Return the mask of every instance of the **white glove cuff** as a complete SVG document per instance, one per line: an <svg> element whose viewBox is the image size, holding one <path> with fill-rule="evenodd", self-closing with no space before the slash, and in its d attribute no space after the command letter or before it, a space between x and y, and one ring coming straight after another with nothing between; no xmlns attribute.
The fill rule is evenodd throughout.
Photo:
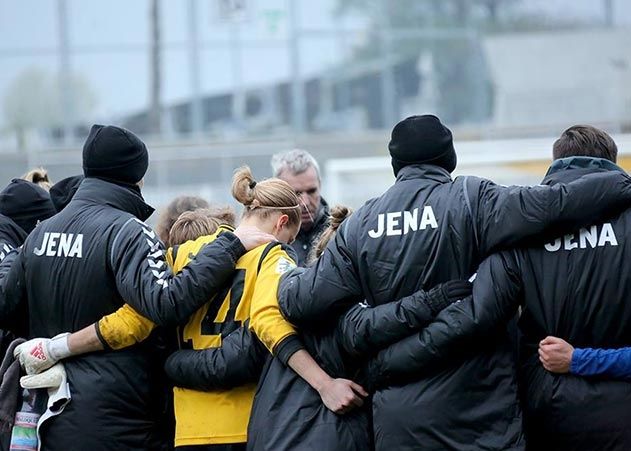
<svg viewBox="0 0 631 451"><path fill-rule="evenodd" d="M53 360L58 361L66 358L72 355L71 354L68 344L68 339L71 333L63 333L52 338L48 344L48 351L50 356Z"/></svg>

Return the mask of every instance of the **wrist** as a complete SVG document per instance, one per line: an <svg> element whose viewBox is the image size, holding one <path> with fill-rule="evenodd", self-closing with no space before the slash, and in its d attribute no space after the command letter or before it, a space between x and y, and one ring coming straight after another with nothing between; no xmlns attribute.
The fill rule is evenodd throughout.
<svg viewBox="0 0 631 451"><path fill-rule="evenodd" d="M316 378L313 382L313 387L317 392L321 394L325 389L329 383L333 381L333 379L329 376L327 374L323 374L323 375Z"/></svg>

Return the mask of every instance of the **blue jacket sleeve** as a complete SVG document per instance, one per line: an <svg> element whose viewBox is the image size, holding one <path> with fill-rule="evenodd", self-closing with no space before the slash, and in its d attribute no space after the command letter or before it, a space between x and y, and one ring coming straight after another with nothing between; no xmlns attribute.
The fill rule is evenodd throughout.
<svg viewBox="0 0 631 451"><path fill-rule="evenodd" d="M631 381L631 347L616 349L596 349L586 348L582 349L578 348L573 353L570 371L573 374L581 376L592 376L597 375L606 376L607 378Z"/></svg>

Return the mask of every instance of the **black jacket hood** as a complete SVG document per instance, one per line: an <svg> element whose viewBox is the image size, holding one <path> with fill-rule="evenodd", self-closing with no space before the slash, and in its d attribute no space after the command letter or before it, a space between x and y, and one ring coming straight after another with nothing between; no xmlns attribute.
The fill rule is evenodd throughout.
<svg viewBox="0 0 631 451"><path fill-rule="evenodd" d="M0 214L0 243L5 243L9 245L14 248L18 247L22 245L28 234L21 228L12 220L8 217L4 215Z"/></svg>
<svg viewBox="0 0 631 451"><path fill-rule="evenodd" d="M149 218L154 211L154 208L145 203L144 199L136 190L95 178L86 178L79 187L72 201L86 202L107 205L131 214L143 221Z"/></svg>
<svg viewBox="0 0 631 451"><path fill-rule="evenodd" d="M559 183L567 183L577 179L586 174L596 172L617 171L625 173L624 169L607 159L578 156L555 160L548 170L542 182L545 185L553 185Z"/></svg>

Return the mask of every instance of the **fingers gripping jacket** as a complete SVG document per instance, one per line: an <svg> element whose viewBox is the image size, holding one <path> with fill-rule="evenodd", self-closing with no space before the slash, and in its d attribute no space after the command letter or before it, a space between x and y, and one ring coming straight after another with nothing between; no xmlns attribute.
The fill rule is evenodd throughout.
<svg viewBox="0 0 631 451"><path fill-rule="evenodd" d="M455 302L472 294L472 285L469 281L454 280L439 285L430 290L427 294L427 304L434 315L440 312L441 310Z"/></svg>

